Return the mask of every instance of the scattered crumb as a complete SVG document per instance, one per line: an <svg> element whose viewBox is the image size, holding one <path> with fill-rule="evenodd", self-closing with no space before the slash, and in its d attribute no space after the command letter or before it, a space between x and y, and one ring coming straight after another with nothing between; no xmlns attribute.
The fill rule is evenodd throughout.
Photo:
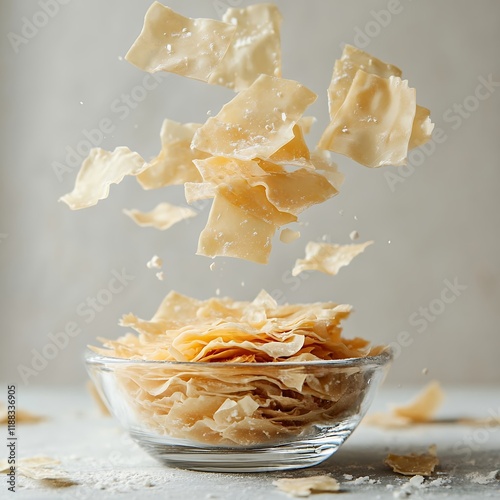
<svg viewBox="0 0 500 500"><path fill-rule="evenodd" d="M434 480L433 480L426 484L429 486L436 487L441 487L449 484L452 481L448 478L438 478Z"/></svg>
<svg viewBox="0 0 500 500"><path fill-rule="evenodd" d="M220 292L220 288L217 288L215 291L215 295L218 296L220 296L221 290Z"/></svg>
<svg viewBox="0 0 500 500"><path fill-rule="evenodd" d="M353 476L350 474L345 474L343 475L344 479L349 480L349 481L353 479Z"/></svg>
<svg viewBox="0 0 500 500"><path fill-rule="evenodd" d="M245 282L243 280L241 283L242 288L243 287L245 286Z"/></svg>
<svg viewBox="0 0 500 500"><path fill-rule="evenodd" d="M409 480L409 484L410 484L413 486L419 487L423 484L424 480L424 477L421 475L415 475Z"/></svg>
<svg viewBox="0 0 500 500"><path fill-rule="evenodd" d="M156 276L158 280L163 281L165 279L165 275L163 271L160 271L156 273Z"/></svg>
<svg viewBox="0 0 500 500"><path fill-rule="evenodd" d="M212 272L215 268L215 262L212 262L209 267Z"/></svg>
<svg viewBox="0 0 500 500"><path fill-rule="evenodd" d="M146 266L150 269L154 268L159 269L162 267L163 263L162 259L160 258L156 255L154 255L151 259L151 260L147 262Z"/></svg>
<svg viewBox="0 0 500 500"><path fill-rule="evenodd" d="M405 498L412 495L412 493L416 493L427 486L424 482L424 477L420 475L416 475L407 481L400 489L393 492L393 498Z"/></svg>
<svg viewBox="0 0 500 500"><path fill-rule="evenodd" d="M339 491L340 486L336 479L329 476L324 475L320 476L315 476L300 478L285 478L279 479L273 482L279 489L291 495L299 497L306 497L315 492L335 492Z"/></svg>
<svg viewBox="0 0 500 500"><path fill-rule="evenodd" d="M439 463L439 459L437 458L435 445L429 446L428 453L418 454L412 453L408 455L398 455L389 453L384 462L384 463L392 468L394 472L404 475L409 475L418 477L425 476L429 476L433 473L435 468Z"/></svg>
<svg viewBox="0 0 500 500"><path fill-rule="evenodd" d="M359 477L353 480L352 483L353 484L359 485L360 484L366 484L370 482L370 480L369 476L362 476L364 477Z"/></svg>
<svg viewBox="0 0 500 500"><path fill-rule="evenodd" d="M428 368L423 368L422 370L422 374L425 375L427 375L429 372Z"/></svg>
<svg viewBox="0 0 500 500"><path fill-rule="evenodd" d="M477 472L469 473L466 477L473 483L484 485L489 484L496 481L500 479L500 470L495 470L485 475L481 475L481 474Z"/></svg>
<svg viewBox="0 0 500 500"><path fill-rule="evenodd" d="M358 231L352 231L349 235L350 239L353 241L359 238L359 234Z"/></svg>

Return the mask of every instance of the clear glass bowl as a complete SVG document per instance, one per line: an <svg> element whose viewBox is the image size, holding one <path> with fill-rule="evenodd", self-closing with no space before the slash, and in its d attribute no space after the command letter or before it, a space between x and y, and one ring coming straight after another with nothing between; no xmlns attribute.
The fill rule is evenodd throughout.
<svg viewBox="0 0 500 500"><path fill-rule="evenodd" d="M386 375L392 356L390 349L385 349L381 354L371 357L326 361L259 363L206 363L129 360L102 356L91 352L86 354L86 366L91 377L110 411L137 442L154 457L170 466L206 471L243 472L269 471L301 468L317 465L332 455L356 428L370 405L377 387Z"/></svg>

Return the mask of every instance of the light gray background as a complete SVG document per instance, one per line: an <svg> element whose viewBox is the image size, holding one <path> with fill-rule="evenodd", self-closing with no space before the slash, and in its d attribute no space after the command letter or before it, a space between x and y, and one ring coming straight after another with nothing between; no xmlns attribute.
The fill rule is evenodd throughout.
<svg viewBox="0 0 500 500"><path fill-rule="evenodd" d="M3 0L0 7L1 114L0 227L1 311L2 322L0 380L19 381L18 365L31 367L32 349L42 351L50 333L58 333L72 320L83 330L35 377L30 377L28 383L76 383L86 379L81 357L85 346L99 336L115 337L123 331L115 324L122 313L132 311L148 319L169 289L206 299L216 291L241 299L251 299L262 287L292 301L332 300L354 304L356 311L345 326L345 334L365 336L379 343L407 339L388 379L391 384L422 383L431 376L447 383L500 383L500 245L499 228L500 88L496 88L467 119L449 121L454 106L474 94L480 76L500 82L500 2L490 1L400 1L400 11L383 27L375 23L373 14L394 5L394 1L281 1L284 76L301 81L320 96L308 112L319 118L309 138L312 147L327 124L326 92L335 58L340 56L342 43L353 43L360 30L372 33L365 50L402 68L411 85L417 88L418 103L430 108L437 127L443 129L447 139L392 191L385 175L398 169L367 169L341 157L336 158L347 179L340 195L304 213L301 239L287 246L277 240L268 266L217 258L215 271L209 271L210 259L195 256L197 237L207 218L208 206L198 217L164 232L138 227L121 212L122 208L151 209L160 200L185 205L181 187L144 193L132 177L111 189L111 197L93 208L73 213L56 199L73 188L77 169L57 180L52 163L64 162L66 146L74 147L104 118L110 118L115 130L99 144L108 150L124 144L148 158L160 151L159 132L163 119L203 122L209 110L214 113L233 96L231 91L170 75L123 119L115 101L141 83L145 75L121 59L138 34L150 1L70 0L16 52L7 34L22 34L23 25L41 11L41 2ZM348 243L351 230L358 230L362 241L373 238L377 243L335 277L311 273L297 287L287 274L308 241L325 237L331 242ZM136 278L91 320L77 311L80 304L107 287L112 270L125 271ZM410 316L440 297L446 279L468 287L431 322L410 321ZM170 7L190 17L217 17L223 5L249 5L249 1L169 1ZM159 282L145 264L155 252L165 260L166 281Z"/></svg>

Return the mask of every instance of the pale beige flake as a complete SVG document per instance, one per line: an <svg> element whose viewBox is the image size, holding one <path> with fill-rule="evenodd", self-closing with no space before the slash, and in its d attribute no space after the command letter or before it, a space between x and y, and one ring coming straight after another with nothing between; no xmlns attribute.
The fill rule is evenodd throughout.
<svg viewBox="0 0 500 500"><path fill-rule="evenodd" d="M333 119L344 102L356 73L360 69L370 74L374 74L383 78L388 78L392 76L402 77L402 72L398 67L384 62L358 48L347 44L344 48L341 58L335 62L333 73L330 85L328 89L328 98L330 119Z"/></svg>
<svg viewBox="0 0 500 500"><path fill-rule="evenodd" d="M308 270L314 270L335 276L341 268L348 265L352 259L364 251L366 247L374 243L370 241L360 244L341 245L315 242L309 242L306 247L306 254L305 259L297 259L291 275L296 276L302 272Z"/></svg>
<svg viewBox="0 0 500 500"><path fill-rule="evenodd" d="M182 220L196 216L197 212L187 207L175 206L165 202L158 204L151 212L142 212L135 209L129 210L125 209L122 211L140 226L147 227L153 227L160 230L165 230Z"/></svg>
<svg viewBox="0 0 500 500"><path fill-rule="evenodd" d="M145 17L143 28L139 36L125 56L126 60L141 69L151 73L162 71L170 72L207 82L215 68L220 62L228 49L236 31L236 26L224 22L208 19L193 19L185 17L158 2L154 2L148 10Z"/></svg>
<svg viewBox="0 0 500 500"><path fill-rule="evenodd" d="M284 243L290 243L296 240L300 237L300 233L299 231L295 231L288 228L286 228L281 231L280 236L280 240Z"/></svg>
<svg viewBox="0 0 500 500"><path fill-rule="evenodd" d="M349 235L350 239L353 241L358 239L359 238L359 234L358 231L354 231L356 230L352 231Z"/></svg>
<svg viewBox="0 0 500 500"><path fill-rule="evenodd" d="M99 200L105 199L109 194L110 185L120 183L126 175L130 175L135 176L141 173L147 166L143 159L138 153L130 151L127 147L117 147L112 153L99 148L93 148L83 163L76 179L75 186L72 192L59 199L64 202L73 210L89 207L97 204Z"/></svg>
<svg viewBox="0 0 500 500"><path fill-rule="evenodd" d="M143 172L137 176L137 180L145 190L155 189L170 185L180 185L189 182L199 182L201 178L192 160L206 158L207 154L191 147L191 143L194 133L202 124L190 123L182 124L169 119L165 119L162 125L161 134L162 149L158 156L151 161Z"/></svg>
<svg viewBox="0 0 500 500"><path fill-rule="evenodd" d="M264 75L260 75L251 86L237 94L231 101L225 104L217 116L209 118L205 124L196 131L193 139L192 146L215 156L224 156L248 160L256 158L268 158L286 144L294 138L293 128L307 107L314 102L317 96L307 88L295 81Z"/></svg>
<svg viewBox="0 0 500 500"><path fill-rule="evenodd" d="M413 422L424 422L432 420L434 417L436 412L441 405L444 399L444 393L440 385L437 381L432 381L419 393L413 401L405 405L395 406L392 409L392 413L397 417L406 418Z"/></svg>
<svg viewBox="0 0 500 500"><path fill-rule="evenodd" d="M210 257L221 256L235 257L260 263L267 263L271 249L271 240L276 230L276 226L244 211L243 209L231 203L219 192L215 197L206 226L200 235L197 254Z"/></svg>
<svg viewBox="0 0 500 500"><path fill-rule="evenodd" d="M276 6L269 4L256 4L241 9L229 8L223 16L223 21L236 26L236 32L227 51L210 76L208 83L222 85L238 91L249 87L260 74L281 77L281 57L280 26L282 18Z"/></svg>
<svg viewBox="0 0 500 500"><path fill-rule="evenodd" d="M363 51L350 45L346 45L341 58L335 62L334 70L328 92L330 119L333 120L338 111L344 102L357 71L360 69L368 73L387 79L391 76L402 77L402 71L396 66L386 63ZM426 143L430 138L434 125L430 119L430 113L428 109L417 105L408 148L410 150Z"/></svg>
<svg viewBox="0 0 500 500"><path fill-rule="evenodd" d="M385 413L381 412L368 415L363 419L363 423L370 425L388 428L395 428L408 427L415 424L431 423L436 422L435 415L444 400L444 393L437 381L432 381L419 393L413 401L405 405L392 405L390 413ZM456 423L467 423L460 419L456 419Z"/></svg>
<svg viewBox="0 0 500 500"><path fill-rule="evenodd" d="M338 492L340 488L338 481L330 476L324 475L319 476L314 476L298 478L282 478L272 482L273 484L283 491L291 495L298 497L307 497L311 495L311 493L322 492Z"/></svg>
<svg viewBox="0 0 500 500"><path fill-rule="evenodd" d="M406 164L409 142L416 111L415 89L408 87L408 81L392 76L387 79L358 70L344 102L322 135L318 147L342 154L365 166L373 168L388 165L400 166Z"/></svg>

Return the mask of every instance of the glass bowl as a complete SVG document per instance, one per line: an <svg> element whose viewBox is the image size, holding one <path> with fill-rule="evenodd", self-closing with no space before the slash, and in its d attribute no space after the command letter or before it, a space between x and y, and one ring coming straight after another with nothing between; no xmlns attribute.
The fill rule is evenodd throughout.
<svg viewBox="0 0 500 500"><path fill-rule="evenodd" d="M154 457L167 465L201 471L234 472L270 471L301 468L317 465L331 456L356 428L370 405L377 387L385 376L392 358L392 351L387 348L375 356L328 361L249 363L217 363L132 360L108 357L89 352L85 355L87 369L107 407L136 442Z"/></svg>

